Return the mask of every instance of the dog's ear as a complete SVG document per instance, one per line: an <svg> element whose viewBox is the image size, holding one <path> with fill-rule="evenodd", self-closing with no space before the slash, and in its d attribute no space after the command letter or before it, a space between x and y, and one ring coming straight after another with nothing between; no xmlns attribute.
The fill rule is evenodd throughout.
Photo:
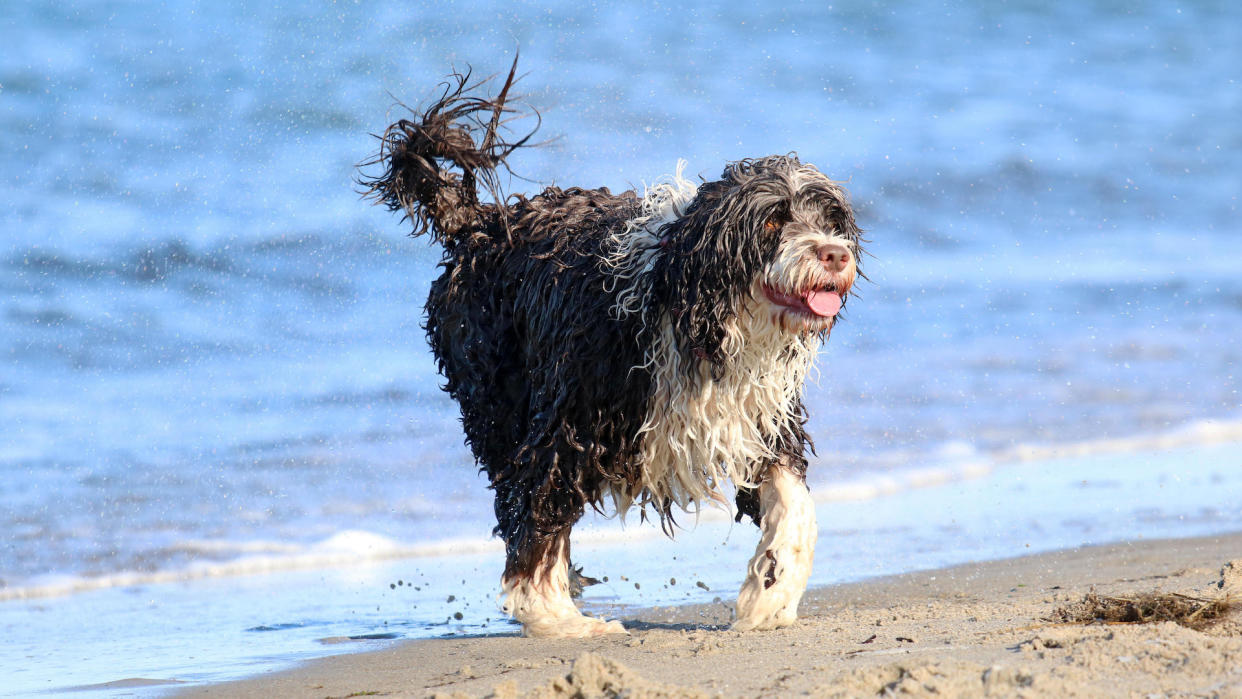
<svg viewBox="0 0 1242 699"><path fill-rule="evenodd" d="M763 271L779 245L779 235L765 229L765 224L778 197L756 197L749 182L727 177L723 180L701 185L694 200L680 218L666 225L660 232L666 242L655 269L655 298L669 314L679 341L679 349L690 367L704 361L709 363L713 380L721 378L727 364L723 344L728 321L738 314L751 291L754 280Z"/></svg>

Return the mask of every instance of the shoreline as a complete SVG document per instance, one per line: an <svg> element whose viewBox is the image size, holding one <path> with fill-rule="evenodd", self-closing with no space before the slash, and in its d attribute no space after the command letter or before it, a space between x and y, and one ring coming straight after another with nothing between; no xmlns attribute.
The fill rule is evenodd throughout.
<svg viewBox="0 0 1242 699"><path fill-rule="evenodd" d="M568 695L572 683L673 696L719 695L734 696L809 693L818 696L855 696L890 689L918 694L1067 696L1175 691L1242 695L1242 614L1236 612L1208 631L1194 631L1169 622L1154 624L1075 625L1047 622L1057 607L1079 601L1092 590L1106 596L1160 591L1207 597L1229 594L1242 599L1242 574L1228 572L1222 588L1222 565L1242 558L1242 532L1187 539L1138 540L948 567L808 590L796 627L767 632L728 632L731 603L632 610L622 619L632 634L594 639L530 640L512 635L402 641L381 649L315 659L295 668L239 681L183 688L176 696L200 697L341 696L368 692L386 696L514 696L540 689L542 696Z"/></svg>
<svg viewBox="0 0 1242 699"><path fill-rule="evenodd" d="M481 546L444 555L404 557L400 542L364 531L346 530L325 544L291 557L246 559L186 580L94 589L64 596L11 600L0 605L0 623L9 633L0 664L14 667L5 696L44 691L117 691L118 684L151 687L133 691L146 697L269 675L315 658L389 649L408 640L437 639L437 643L516 632L516 627L497 614L495 598L503 557ZM996 465L973 479L910 483L855 499L833 496L816 503L820 537L810 586L822 590L848 590L855 580L865 587L909 571L957 570L954 566L1126 541L1190 540L1242 533L1242 473L1238 469L1242 444L1232 443L1147 452L1078 456L1046 461ZM642 631L675 630L701 634L728 620L727 608L712 602L718 595L731 605L744 564L752 555L758 534L754 527L708 516L670 540L644 528L608 520L583 530L575 546L575 563L603 582L587 591L582 605L591 613L649 624ZM707 604L681 622L669 621L694 603ZM288 565L332 560L328 567ZM813 614L811 595L802 609Z"/></svg>

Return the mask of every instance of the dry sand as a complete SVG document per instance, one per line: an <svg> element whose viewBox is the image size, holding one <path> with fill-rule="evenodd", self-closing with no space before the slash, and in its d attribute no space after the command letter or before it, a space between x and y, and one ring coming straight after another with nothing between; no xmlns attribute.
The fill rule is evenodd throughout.
<svg viewBox="0 0 1242 699"><path fill-rule="evenodd" d="M920 696L1242 696L1242 611L1201 632L1169 622L1146 624L1064 624L1050 621L1058 607L1081 601L1092 589L1100 595L1126 596L1159 591L1213 599L1231 595L1242 603L1242 534L1206 538L1122 543L956 567L815 590L807 595L797 627L775 631L738 633L725 630L731 611L724 605L651 609L623 618L632 635L586 640L539 640L505 637L413 641L377 651L316 660L296 669L241 682L190 688L189 696L279 697L413 696L652 697L801 695L843 697L909 694Z"/></svg>

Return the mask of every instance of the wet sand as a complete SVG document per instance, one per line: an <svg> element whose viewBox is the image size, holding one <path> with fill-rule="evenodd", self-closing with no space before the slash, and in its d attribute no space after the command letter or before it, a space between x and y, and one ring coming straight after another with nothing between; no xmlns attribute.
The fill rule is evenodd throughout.
<svg viewBox="0 0 1242 699"><path fill-rule="evenodd" d="M1090 592L1123 597L1152 592L1180 593L1202 598L1242 597L1242 533L1193 539L1127 542L947 568L811 590L804 600L798 626L777 631L738 633L727 630L732 608L726 604L647 609L622 617L631 634L586 640L540 640L501 636L403 642L381 650L315 660L297 668L237 682L188 688L179 696L280 697L409 696L717 696L872 696L885 691L931 696L1121 696L1152 694L1242 696L1242 612L1234 612L1204 631L1192 630L1172 622L1067 624L1054 620L1056 609L1081 600Z"/></svg>

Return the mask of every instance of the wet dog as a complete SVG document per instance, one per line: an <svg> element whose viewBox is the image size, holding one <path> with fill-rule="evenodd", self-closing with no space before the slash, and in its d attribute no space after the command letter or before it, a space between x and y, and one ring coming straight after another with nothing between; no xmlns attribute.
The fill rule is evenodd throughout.
<svg viewBox="0 0 1242 699"><path fill-rule="evenodd" d="M530 636L582 636L625 631L620 623L581 615L570 597L570 531L587 506L657 517L671 533L674 512L735 499L738 519L749 515L762 533L739 594L734 629L772 628L792 624L811 569L817 529L805 478L811 441L805 429L803 382L858 277L861 236L844 188L792 154L732 161L718 180L695 183L682 177L682 167L644 192L549 187L533 197L500 195L499 174L534 132L507 141L507 121L515 115L512 69L496 96L483 95L488 83L455 73L431 106L389 126L360 180L371 197L412 221L414 235L427 234L443 247L442 273L431 287L425 328L449 394L459 403L467 442L495 492L496 535L505 540L504 607Z"/></svg>

